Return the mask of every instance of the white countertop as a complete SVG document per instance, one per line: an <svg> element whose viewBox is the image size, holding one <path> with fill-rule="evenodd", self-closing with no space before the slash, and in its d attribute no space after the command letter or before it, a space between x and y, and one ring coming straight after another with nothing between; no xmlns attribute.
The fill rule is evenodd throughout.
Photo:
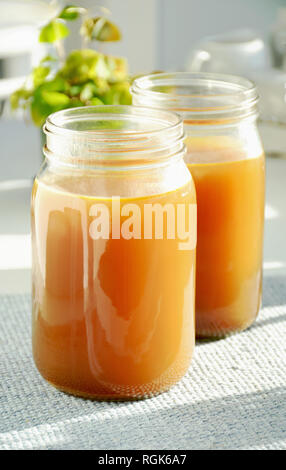
<svg viewBox="0 0 286 470"><path fill-rule="evenodd" d="M31 291L31 255L30 232L30 198L32 179L0 181L0 293L25 293ZM266 165L267 176L266 197L266 214L264 256L264 276L286 274L286 159L277 159L268 157Z"/></svg>

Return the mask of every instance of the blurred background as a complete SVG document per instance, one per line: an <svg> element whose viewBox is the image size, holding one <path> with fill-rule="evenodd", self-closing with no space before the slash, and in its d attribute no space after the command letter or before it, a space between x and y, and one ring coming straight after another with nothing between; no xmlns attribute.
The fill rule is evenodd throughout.
<svg viewBox="0 0 286 470"><path fill-rule="evenodd" d="M103 3L110 9L125 34L122 43L116 46L116 51L127 56L130 63L131 70L135 72L156 69L168 70L185 68L191 52L198 42L207 37L228 32L239 29L252 29L262 36L268 43L273 27L277 22L279 8L286 7L286 0L280 0L172 0L105 0ZM86 3L95 3L91 1Z"/></svg>
<svg viewBox="0 0 286 470"><path fill-rule="evenodd" d="M0 289L7 291L29 290L30 249L29 238L29 203L31 182L42 162L40 129L25 119L22 112L11 113L9 97L24 81L32 66L38 65L40 59L50 52L49 46L38 43L39 29L59 12L64 5L71 3L89 8L97 14L99 5L108 9L112 13L108 17L118 25L122 32L122 40L115 43L103 43L100 48L103 52L127 57L131 74L151 73L156 70L168 71L177 70L209 71L240 74L249 77L257 83L261 97L261 116L259 124L264 145L271 164L267 162L267 206L266 217L269 222L266 229L265 269L270 273L283 271L286 265L285 234L285 213L283 208L286 198L284 186L286 145L286 0L113 0L66 2L51 0L0 0L0 137L1 145L0 168ZM79 20L70 23L71 34L66 41L67 51L80 47L78 34Z"/></svg>
<svg viewBox="0 0 286 470"><path fill-rule="evenodd" d="M109 53L127 57L131 74L149 73L155 70L200 70L233 73L248 75L259 83L263 95L262 112L265 121L280 122L286 121L286 105L285 101L286 83L286 0L180 0L81 0L75 5L81 5L95 11L98 4L111 10L111 19L116 21L122 32L122 40L117 43L108 43L103 45L103 50ZM5 102L10 93L22 83L24 77L46 52L46 45L38 43L38 31L40 26L54 16L67 2L48 0L0 0L0 109L2 116L0 123L0 138L6 153L0 160L0 179L29 177L36 172L39 162L39 132L31 125L27 125L19 116L11 118L9 107ZM66 46L69 51L80 47L78 35L79 20L71 25L72 34L66 39ZM276 153L286 150L286 141L279 134L279 142L268 143L269 129L263 129L268 150ZM21 154L25 150L25 159Z"/></svg>

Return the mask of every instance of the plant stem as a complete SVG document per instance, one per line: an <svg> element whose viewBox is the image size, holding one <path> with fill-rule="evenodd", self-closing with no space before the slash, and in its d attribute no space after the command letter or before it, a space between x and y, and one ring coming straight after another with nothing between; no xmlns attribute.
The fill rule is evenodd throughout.
<svg viewBox="0 0 286 470"><path fill-rule="evenodd" d="M64 48L63 41L61 40L55 42L55 46L58 54L61 65L63 65L65 60L65 50Z"/></svg>
<svg viewBox="0 0 286 470"><path fill-rule="evenodd" d="M82 34L81 45L81 49L86 49L89 42L89 38L87 36L83 35ZM88 9L84 9L81 16L82 16L81 27L83 26L84 22L88 17L89 11L88 13Z"/></svg>

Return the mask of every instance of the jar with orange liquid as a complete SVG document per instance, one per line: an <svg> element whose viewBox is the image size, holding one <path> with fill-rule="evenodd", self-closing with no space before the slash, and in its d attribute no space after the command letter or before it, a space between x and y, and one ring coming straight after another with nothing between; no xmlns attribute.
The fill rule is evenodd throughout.
<svg viewBox="0 0 286 470"><path fill-rule="evenodd" d="M51 115L44 126L47 142L44 149L45 161L35 181L32 194L33 298L33 353L36 366L44 378L59 389L79 396L109 400L136 399L155 395L169 388L185 374L192 356L194 344L194 293L196 238L196 196L193 182L183 158L185 151L182 119L178 115L165 111L126 106L99 106L66 110Z"/></svg>
<svg viewBox="0 0 286 470"><path fill-rule="evenodd" d="M234 332L244 330L253 323L260 309L262 285L262 265L264 209L265 164L263 151L256 124L257 114L257 92L253 83L243 78L233 76L204 73L182 73L156 74L136 79L132 86L133 102L141 105L164 108L180 113L184 121L187 151L185 159L195 182L198 208L198 231L196 281L196 336L201 337L221 337Z"/></svg>

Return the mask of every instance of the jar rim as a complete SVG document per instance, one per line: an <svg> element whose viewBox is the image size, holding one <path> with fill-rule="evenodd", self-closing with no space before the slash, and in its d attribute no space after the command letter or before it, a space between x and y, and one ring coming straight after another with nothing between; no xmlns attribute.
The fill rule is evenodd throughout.
<svg viewBox="0 0 286 470"><path fill-rule="evenodd" d="M163 110L159 108L150 110L150 107L127 105L99 105L97 106L86 106L70 108L53 113L49 115L42 129L46 134L53 133L60 135L73 135L79 137L88 138L88 140L100 140L104 137L104 141L115 141L123 139L127 136L136 139L137 136L142 136L155 135L165 131L169 132L182 125L182 117L177 113ZM95 123L97 119L100 123L102 116L107 120L103 122L111 121L115 117L122 119L128 122L129 118L134 122L134 118L140 119L145 118L145 125L147 120L154 123L160 123L160 127L153 129L131 130L111 128L109 129L77 129L72 127L68 127L67 124L75 124L80 120L89 120Z"/></svg>
<svg viewBox="0 0 286 470"><path fill-rule="evenodd" d="M139 106L123 105L104 105L100 106L90 106L71 108L51 114L47 119L43 129L47 138L47 142L44 148L44 153L49 159L53 158L59 162L75 166L90 166L99 164L113 166L139 164L155 164L174 155L179 156L184 152L184 137L183 122L180 115L170 111Z"/></svg>
<svg viewBox="0 0 286 470"><path fill-rule="evenodd" d="M228 119L237 119L257 114L257 103L259 97L255 83L246 78L234 75L212 73L206 72L174 72L170 73L159 73L143 76L134 80L131 89L132 94L135 99L136 104L152 105L156 107L160 107L179 112L184 119L203 120L214 120L218 121Z"/></svg>

